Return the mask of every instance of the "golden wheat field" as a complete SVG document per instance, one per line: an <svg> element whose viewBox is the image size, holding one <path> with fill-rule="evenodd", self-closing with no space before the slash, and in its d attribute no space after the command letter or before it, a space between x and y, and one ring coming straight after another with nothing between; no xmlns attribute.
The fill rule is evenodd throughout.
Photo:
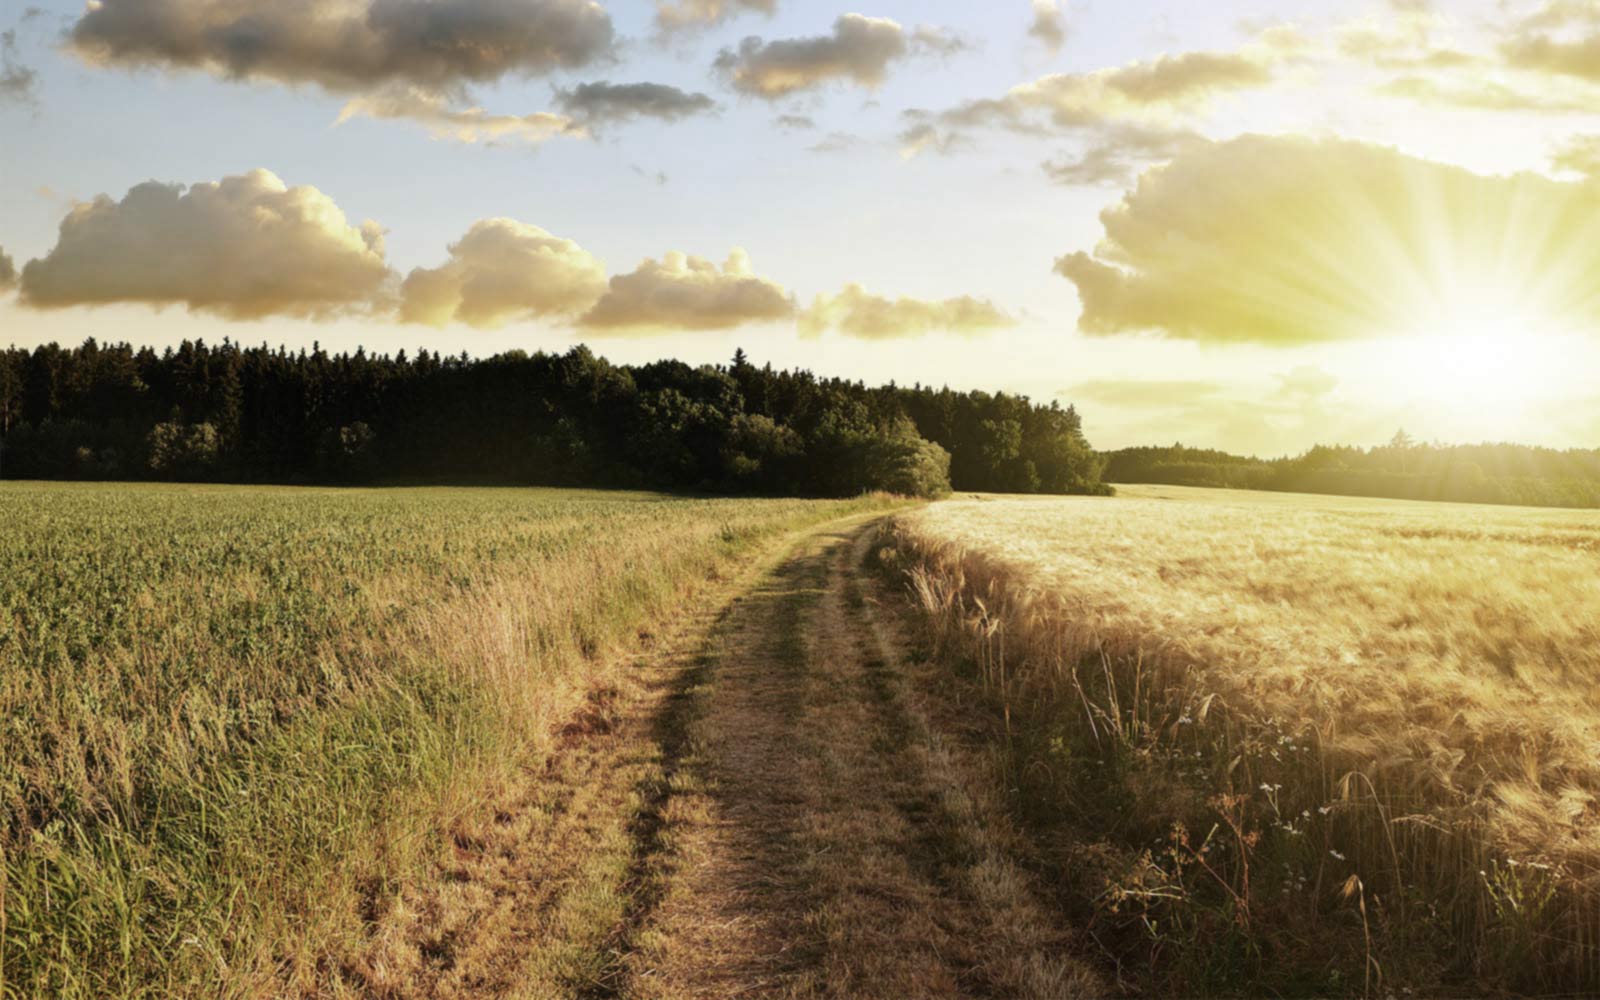
<svg viewBox="0 0 1600 1000"><path fill-rule="evenodd" d="M1470 983L1523 991L1600 987L1600 514L1159 487L1120 487L1118 498L962 498L899 517L898 540L942 657L965 664L1005 721L1006 761L1022 808L1046 828L1075 828L1076 846L1060 849L1102 936L1166 969L1164 985L1213 990L1240 981L1292 991Z"/></svg>

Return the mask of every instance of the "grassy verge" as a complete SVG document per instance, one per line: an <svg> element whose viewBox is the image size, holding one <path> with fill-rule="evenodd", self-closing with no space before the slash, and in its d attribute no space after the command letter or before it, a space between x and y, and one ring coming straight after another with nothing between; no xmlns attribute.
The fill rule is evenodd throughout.
<svg viewBox="0 0 1600 1000"><path fill-rule="evenodd" d="M623 649L711 580L750 559L782 533L887 502L707 501L624 494L494 490L333 491L5 484L0 498L0 699L5 755L0 761L0 996L131 997L181 995L272 996L350 987L345 962L374 912L437 857L454 822L549 744L555 721L574 710Z"/></svg>

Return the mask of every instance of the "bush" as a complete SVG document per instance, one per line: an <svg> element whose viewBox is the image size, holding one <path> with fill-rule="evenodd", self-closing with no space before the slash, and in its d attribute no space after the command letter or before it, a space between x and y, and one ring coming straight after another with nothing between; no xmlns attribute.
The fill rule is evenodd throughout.
<svg viewBox="0 0 1600 1000"><path fill-rule="evenodd" d="M214 426L208 423L194 424L167 422L154 426L146 438L147 466L156 477L168 479L205 479L214 474L220 449L218 435Z"/></svg>

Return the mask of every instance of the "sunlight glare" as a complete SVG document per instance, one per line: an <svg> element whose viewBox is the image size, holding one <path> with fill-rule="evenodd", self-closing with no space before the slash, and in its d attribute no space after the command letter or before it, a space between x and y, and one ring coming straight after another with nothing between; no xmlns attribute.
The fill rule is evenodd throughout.
<svg viewBox="0 0 1600 1000"><path fill-rule="evenodd" d="M1382 342L1380 347L1394 397L1459 422L1464 430L1477 424L1492 412L1497 420L1531 417L1566 377L1572 351L1572 334L1559 319L1497 290L1458 290L1451 305L1435 310L1433 316L1402 336Z"/></svg>

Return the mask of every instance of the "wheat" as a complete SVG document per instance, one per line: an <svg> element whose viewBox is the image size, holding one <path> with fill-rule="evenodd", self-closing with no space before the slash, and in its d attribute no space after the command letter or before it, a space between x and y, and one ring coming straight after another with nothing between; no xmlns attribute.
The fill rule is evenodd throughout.
<svg viewBox="0 0 1600 1000"><path fill-rule="evenodd" d="M1323 891L1305 913L1276 920L1279 931L1316 934L1343 921L1330 889L1359 876L1365 906L1390 939L1389 968L1409 962L1416 975L1485 979L1514 989L1600 986L1600 583L1600 516L1591 513L1130 487L1118 498L949 502L900 518L900 544L912 557L914 590L943 648L970 656L1007 717L1027 716L1032 733L1012 741L1018 768L1047 764L1058 772L1110 764L1118 778L1057 782L1034 793L1066 798L1087 815L1110 793L1126 796L1126 832L1222 821L1212 795L1247 796L1244 822L1260 843L1230 850L1225 879L1233 911L1250 913L1261 946L1261 899L1315 884ZM1277 893L1248 881L1271 865ZM1364 978L1378 960L1367 953L1350 969ZM1181 846L1164 871L1194 863Z"/></svg>

